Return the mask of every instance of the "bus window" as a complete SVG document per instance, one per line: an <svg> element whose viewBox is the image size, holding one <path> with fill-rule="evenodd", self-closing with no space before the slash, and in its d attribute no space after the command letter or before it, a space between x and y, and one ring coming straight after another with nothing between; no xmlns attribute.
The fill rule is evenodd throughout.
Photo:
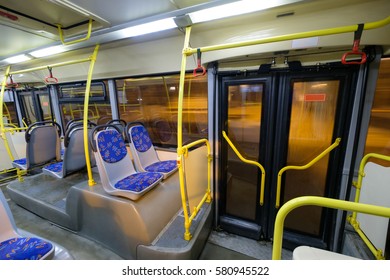
<svg viewBox="0 0 390 280"><path fill-rule="evenodd" d="M369 153L377 153L389 156L390 154L390 82L388 78L390 75L390 58L382 59L380 66L374 100L371 111L369 126L364 154L365 155ZM380 164L386 166L390 166L389 162L381 161ZM376 158L374 161L379 161Z"/></svg>
<svg viewBox="0 0 390 280"><path fill-rule="evenodd" d="M13 125L18 126L17 116L15 103L14 100L13 92L7 89L4 93L3 112L3 120L5 124L9 124Z"/></svg>
<svg viewBox="0 0 390 280"><path fill-rule="evenodd" d="M154 144L162 146L164 145L173 146L177 145L177 117L179 85L179 75L162 76L138 78L131 78L116 80L120 118L128 122L139 121L143 122L147 129ZM186 77L184 90L183 111L183 143L190 140L194 140L202 138L207 138L208 118L207 111L208 107L207 96L207 76L193 78L192 74Z"/></svg>
<svg viewBox="0 0 390 280"><path fill-rule="evenodd" d="M83 118L84 112L84 98L86 87L86 82L78 83L59 85L57 89L58 89L60 108L62 115L64 128L70 120ZM108 99L107 86L107 81L102 82L92 82L90 90L90 95L88 111L88 119L97 124L104 124L112 119L111 105Z"/></svg>

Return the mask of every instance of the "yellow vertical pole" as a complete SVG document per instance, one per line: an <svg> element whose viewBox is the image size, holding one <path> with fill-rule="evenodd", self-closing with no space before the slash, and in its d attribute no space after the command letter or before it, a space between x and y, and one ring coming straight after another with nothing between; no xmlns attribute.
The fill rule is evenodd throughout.
<svg viewBox="0 0 390 280"><path fill-rule="evenodd" d="M88 182L89 186L92 186L96 184L93 178L92 172L89 152L88 133L88 116L89 100L91 83L94 65L95 63L99 47L97 44L92 55L90 59L91 60L89 68L86 87L84 103L83 125L84 129L83 131L84 141L84 146L86 161L88 176Z"/></svg>
<svg viewBox="0 0 390 280"><path fill-rule="evenodd" d="M127 100L126 93L126 80L124 80L124 82L122 90L123 94L122 92L122 98L123 110L124 115L126 111L126 102L125 104L124 100Z"/></svg>
<svg viewBox="0 0 390 280"><path fill-rule="evenodd" d="M189 108L190 108L191 91L191 85L192 79L189 79L188 82L187 100L187 116L188 128L188 132L191 136L192 133L191 128L192 127L191 124L192 123L191 116Z"/></svg>
<svg viewBox="0 0 390 280"><path fill-rule="evenodd" d="M5 134L4 122L3 117L3 108L5 89L6 85L6 81L10 74L10 66L7 66L3 81L1 86L0 101L0 136L4 140L4 144L10 159L13 161L15 159L13 155L9 146L8 140ZM20 181L22 181L22 173L20 169L17 169L17 174L19 182Z"/></svg>
<svg viewBox="0 0 390 280"><path fill-rule="evenodd" d="M191 26L186 28L184 46L182 56L181 70L180 75L179 87L178 110L178 123L177 127L178 131L177 136L177 142L178 146L177 151L177 160L179 176L180 184L180 190L181 194L183 211L185 222L185 227L184 240L191 240L191 234L189 230L190 225L188 209L186 203L186 193L184 183L185 185L184 170L182 165L184 158L184 154L185 152L182 148L182 124L183 104L184 88L186 67L186 63L187 57L186 50L189 46L189 42L191 29Z"/></svg>
<svg viewBox="0 0 390 280"><path fill-rule="evenodd" d="M1 137L2 137L4 141L5 147L9 156L12 162L14 159L14 157L9 146L9 144L7 138L5 134L4 122L3 117L4 111L3 113L4 94L5 94L6 80L8 78L10 71L10 66L8 66L6 70L6 71L2 84L0 98L0 121ZM19 176L19 172L18 170L18 174Z"/></svg>
<svg viewBox="0 0 390 280"><path fill-rule="evenodd" d="M5 138L4 129L3 112L4 92L5 94L6 81L9 75L10 70L10 66L8 66L5 73L4 78L1 85L0 103L1 104L0 109L0 120L1 138L2 136L4 140Z"/></svg>

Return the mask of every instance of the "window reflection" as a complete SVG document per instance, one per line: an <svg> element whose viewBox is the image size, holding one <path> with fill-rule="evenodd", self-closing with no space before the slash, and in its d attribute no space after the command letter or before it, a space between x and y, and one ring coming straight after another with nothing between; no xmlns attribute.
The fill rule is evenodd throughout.
<svg viewBox="0 0 390 280"><path fill-rule="evenodd" d="M389 156L390 154L390 83L389 79L390 73L390 58L382 59L379 71L375 94L374 101L372 107L366 144L364 155L370 153L377 153ZM390 163L385 161L381 161L377 159L373 159L371 160L386 166L390 166Z"/></svg>
<svg viewBox="0 0 390 280"><path fill-rule="evenodd" d="M116 80L116 85L118 97L118 103L120 118L127 122L139 121L144 123L151 137L154 144L164 146L177 146L177 119L179 84L179 75L168 75L166 76L140 78L131 78ZM185 82L183 106L183 143L194 140L207 137L208 120L207 115L207 76L197 77L195 78L191 75L187 75Z"/></svg>

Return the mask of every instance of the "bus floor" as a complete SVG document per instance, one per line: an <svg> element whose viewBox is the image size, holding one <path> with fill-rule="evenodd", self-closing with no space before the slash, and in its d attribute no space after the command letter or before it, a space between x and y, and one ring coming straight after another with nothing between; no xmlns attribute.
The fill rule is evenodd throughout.
<svg viewBox="0 0 390 280"><path fill-rule="evenodd" d="M7 193L6 184L2 184L0 187L4 194L10 207L12 213L17 227L23 230L52 241L64 247L75 260L122 260L122 258L100 244L57 226L29 211L19 206L10 199ZM258 241L242 237L222 231L212 231L199 258L201 260L250 260L257 259L270 260L272 257L272 244L268 242ZM283 249L282 255L282 259L292 259L292 252Z"/></svg>

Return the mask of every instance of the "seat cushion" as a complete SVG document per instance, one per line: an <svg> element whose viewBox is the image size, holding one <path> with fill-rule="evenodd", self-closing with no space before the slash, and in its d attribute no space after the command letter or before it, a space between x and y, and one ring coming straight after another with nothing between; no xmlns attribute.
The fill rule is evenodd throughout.
<svg viewBox="0 0 390 280"><path fill-rule="evenodd" d="M25 158L20 158L22 159L18 159L13 161L13 165L15 168L26 169L27 169L27 159Z"/></svg>
<svg viewBox="0 0 390 280"><path fill-rule="evenodd" d="M14 238L4 241L0 243L0 260L38 260L40 259L53 249L53 245L52 244L43 240L38 238L28 237L24 237L20 238Z"/></svg>
<svg viewBox="0 0 390 280"><path fill-rule="evenodd" d="M146 167L145 170L149 172L157 172L168 173L177 168L177 161L175 160L166 160L168 161L163 161L154 163Z"/></svg>
<svg viewBox="0 0 390 280"><path fill-rule="evenodd" d="M62 171L63 166L63 162L57 162L59 163L55 163L45 166L43 169L53 172L56 172L57 173Z"/></svg>
<svg viewBox="0 0 390 280"><path fill-rule="evenodd" d="M126 177L123 179L117 182L114 187L118 189L131 191L136 192L140 192L147 188L148 187L159 181L163 176L162 174L154 172L143 172L139 173L136 173Z"/></svg>

